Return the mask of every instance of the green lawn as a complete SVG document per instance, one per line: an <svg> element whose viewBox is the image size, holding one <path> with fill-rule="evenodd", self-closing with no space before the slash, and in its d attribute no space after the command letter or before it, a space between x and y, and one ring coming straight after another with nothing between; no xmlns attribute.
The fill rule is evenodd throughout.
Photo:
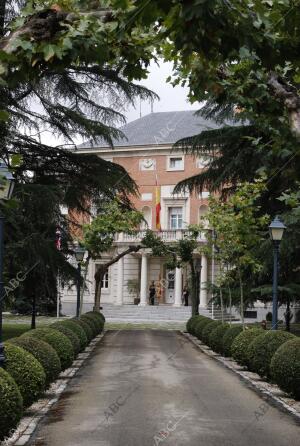
<svg viewBox="0 0 300 446"><path fill-rule="evenodd" d="M4 341L11 338L19 336L26 332L26 331L30 330L30 324L23 324L17 323L19 324L13 323L5 323L3 326L3 339Z"/></svg>
<svg viewBox="0 0 300 446"><path fill-rule="evenodd" d="M21 335L30 329L31 325L31 316L20 316L4 314L3 317L3 337L4 341L11 338L16 337ZM39 316L36 320L36 324L38 328L49 325L57 321L56 317L51 317Z"/></svg>
<svg viewBox="0 0 300 446"><path fill-rule="evenodd" d="M300 325L299 323L295 324L291 323L290 329L291 333L297 335L295 336L300 336ZM285 323L281 323L279 324L278 325L278 330L285 330ZM272 327L272 324L273 323L269 322L267 324L267 328L269 331ZM258 325L260 325L259 323Z"/></svg>

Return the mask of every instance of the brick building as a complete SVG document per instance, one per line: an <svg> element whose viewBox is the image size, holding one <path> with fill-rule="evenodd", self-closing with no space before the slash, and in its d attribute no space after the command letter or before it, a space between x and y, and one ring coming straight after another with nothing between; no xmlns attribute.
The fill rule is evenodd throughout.
<svg viewBox="0 0 300 446"><path fill-rule="evenodd" d="M114 142L114 150L100 141L96 144L84 143L77 150L82 153L95 153L104 159L122 165L137 183L140 195L133 200L134 207L143 212L148 227L156 231L156 193L160 194L160 218L161 230L157 232L164 240L172 242L182 237L188 226L199 222L200 216L206 213L208 192L204 192L200 195L186 193L174 195L173 188L181 180L198 173L205 167L205 161L172 149L173 144L181 138L193 135L207 129L216 127L215 123L195 116L193 111L152 113L121 127L126 139ZM151 257L145 250L138 253L128 255L110 268L102 285L101 302L120 305L133 303L135 295L130 289L128 281L138 286L141 305L148 305L148 289L151 281L163 284L161 290L160 303L176 306L182 305L182 288L187 283L189 274L186 268L173 271L167 269L163 258ZM206 257L198 255L201 262L201 277L200 306L207 307L208 295L205 285L212 273L210 263ZM94 287L94 274L98 261L90 265L88 273L88 289L84 297L84 310L93 306ZM124 250L126 245L140 242L146 223L134 237L122 233L114 245L115 252ZM74 312L75 288L64 291L62 302L63 313ZM204 239L199 238L199 244L206 243ZM107 259L111 253L107 253Z"/></svg>
<svg viewBox="0 0 300 446"><path fill-rule="evenodd" d="M149 229L156 230L156 193L160 194L160 220L161 230L156 233L168 243L181 238L189 225L197 223L207 210L209 193L204 191L201 195L185 193L177 195L173 194L174 186L181 180L198 173L205 167L205 160L184 154L179 150L172 150L173 144L181 138L197 134L204 130L216 128L216 123L194 115L193 111L152 113L128 124L121 128L127 139L114 142L114 150L100 141L96 144L88 142L79 146L78 153L94 153L106 160L122 165L137 183L140 195L132 201L137 210L142 210ZM121 306L134 303L134 298L139 296L141 306L149 305L149 285L153 280L159 290L159 303L178 308L182 305L182 288L188 283L189 273L187 268L168 270L165 264L165 259L151 256L145 249L137 253L129 254L111 266L102 284L101 303ZM217 272L210 259L203 255L195 253L201 263L200 304L200 313L216 317L220 316L217 309L213 315L211 308L207 309L210 296L206 284L213 281ZM94 273L100 260L91 263L87 275L87 289L84 295L84 311L92 309L94 300ZM136 235L121 234L114 244L114 253L121 252L130 244L138 244L143 235L145 223ZM76 292L75 287L63 289L61 300L63 314L75 314ZM245 321L262 320L271 309L271 305L258 302L252 308L248 308L245 314ZM279 318L283 318L285 307L279 307ZM112 252L103 257L102 261L110 258ZM133 293L131 284L135 284L137 292ZM205 244L205 239L200 237L199 244ZM234 309L233 314L239 318L238 310ZM298 311L297 305L292 311Z"/></svg>

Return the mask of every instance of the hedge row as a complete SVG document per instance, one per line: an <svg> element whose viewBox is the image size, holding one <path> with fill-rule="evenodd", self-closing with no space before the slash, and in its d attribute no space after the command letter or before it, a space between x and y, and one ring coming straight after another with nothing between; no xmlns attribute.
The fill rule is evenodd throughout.
<svg viewBox="0 0 300 446"><path fill-rule="evenodd" d="M8 340L5 344L5 355L6 359L5 370L0 369L0 442L16 427L22 415L23 409L29 406L41 396L45 390L58 376L61 371L71 366L76 355L85 348L92 339L103 331L105 319L101 313L87 312L78 319L75 318L54 323L50 327L40 328L26 332L22 336Z"/></svg>
<svg viewBox="0 0 300 446"><path fill-rule="evenodd" d="M219 321L213 321L209 318L202 316L192 316L187 323L187 331L209 346L213 350L218 353L228 357L232 357L241 365L246 367L250 370L276 383L282 389L297 399L300 399L300 339L290 333L283 331L266 331L261 328L254 327L243 330L242 325L237 325L231 326L227 323L223 324Z"/></svg>

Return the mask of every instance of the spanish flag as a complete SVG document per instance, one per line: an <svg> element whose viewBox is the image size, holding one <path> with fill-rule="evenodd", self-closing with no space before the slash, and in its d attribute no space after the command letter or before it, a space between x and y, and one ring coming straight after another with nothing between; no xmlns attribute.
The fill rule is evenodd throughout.
<svg viewBox="0 0 300 446"><path fill-rule="evenodd" d="M156 229L159 231L161 231L161 223L160 218L161 206L160 187L158 184L157 174L156 177Z"/></svg>

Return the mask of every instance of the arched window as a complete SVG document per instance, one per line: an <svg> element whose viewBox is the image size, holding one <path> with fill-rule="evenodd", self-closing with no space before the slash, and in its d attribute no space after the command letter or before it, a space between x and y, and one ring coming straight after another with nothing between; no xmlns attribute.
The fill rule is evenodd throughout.
<svg viewBox="0 0 300 446"><path fill-rule="evenodd" d="M146 229L151 229L152 227L152 211L151 207L147 206L145 206L142 208L142 212L144 217L144 221L142 221L141 225L141 229L143 230Z"/></svg>

